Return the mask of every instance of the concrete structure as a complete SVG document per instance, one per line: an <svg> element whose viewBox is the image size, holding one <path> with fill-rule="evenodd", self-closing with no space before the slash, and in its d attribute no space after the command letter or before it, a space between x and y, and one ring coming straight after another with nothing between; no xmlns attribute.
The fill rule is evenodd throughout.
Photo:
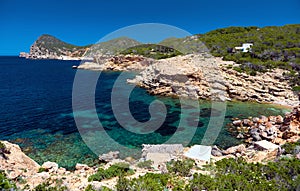
<svg viewBox="0 0 300 191"><path fill-rule="evenodd" d="M211 154L212 148L211 146L198 145L194 145L186 152L184 154L185 157L190 158L196 160L198 160L208 162L210 161Z"/></svg>
<svg viewBox="0 0 300 191"><path fill-rule="evenodd" d="M252 49L251 48L253 45L253 43L243 43L241 47L235 47L235 51L236 50L244 52L251 52Z"/></svg>

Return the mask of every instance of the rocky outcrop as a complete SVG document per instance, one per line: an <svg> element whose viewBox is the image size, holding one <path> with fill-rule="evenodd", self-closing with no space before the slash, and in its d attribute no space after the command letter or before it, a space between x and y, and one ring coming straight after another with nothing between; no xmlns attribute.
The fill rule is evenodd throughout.
<svg viewBox="0 0 300 191"><path fill-rule="evenodd" d="M257 117L246 119L237 119L233 121L228 130L235 135L238 134L238 137L245 138L247 142L251 142L264 140L281 145L287 142L297 142L300 138L300 106L298 106L293 108L292 112L288 113L283 117L279 115L277 116L271 116L267 117L265 116Z"/></svg>
<svg viewBox="0 0 300 191"><path fill-rule="evenodd" d="M156 94L168 96L178 96L196 98L196 99L201 98L206 99L213 98L226 99L224 93L227 93L223 90L225 90L224 81L220 77L217 65L215 60L212 56L208 54L204 54L198 55L190 54L192 55L179 56L171 58L161 60L157 61L153 64L148 67L138 75L137 75L135 79L129 81L147 89L152 94Z"/></svg>
<svg viewBox="0 0 300 191"><path fill-rule="evenodd" d="M217 161L226 158L237 158L242 157L245 161L250 162L265 162L270 161L275 159L280 155L280 151L279 146L269 142L267 142L268 145L272 145L271 147L267 147L267 149L261 149L261 148L254 145L254 144L247 146L244 144L239 145L232 147L229 148L225 150L220 150L218 147L214 146L212 150L212 154L211 159L213 161ZM217 155L215 154L218 153Z"/></svg>
<svg viewBox="0 0 300 191"><path fill-rule="evenodd" d="M89 48L89 46L77 46L66 43L50 35L42 35L36 40L30 48L30 52L27 56L27 58L32 59L53 59L72 60L80 60L81 58L84 54Z"/></svg>
<svg viewBox="0 0 300 191"><path fill-rule="evenodd" d="M220 58L216 58L206 53L200 54L193 54L165 59L160 60L155 62L143 71L134 79L129 81L147 89L151 94L171 96L181 96L194 98L228 100L234 99L244 101L255 101L265 103L273 103L291 106L298 104L298 98L283 76L283 70L278 69L269 72L261 73L255 76L251 76L244 73L240 73L231 68L236 64L231 61L224 61Z"/></svg>
<svg viewBox="0 0 300 191"><path fill-rule="evenodd" d="M143 70L154 62L154 60L150 58L142 57L144 56L126 55L119 55L117 56L96 56L93 61L89 61L85 62L78 66L78 69L94 70L99 71L105 70L118 71L136 71Z"/></svg>
<svg viewBox="0 0 300 191"><path fill-rule="evenodd" d="M20 58L29 58L29 53L24 52L20 52L19 55Z"/></svg>
<svg viewBox="0 0 300 191"><path fill-rule="evenodd" d="M17 184L18 188L26 190L31 190L40 184L45 183L52 186L64 187L68 190L77 191L83 191L90 185L97 190L101 190L101 186L105 186L114 189L118 179L117 177L100 181L88 181L89 176L98 172L98 166L90 167L84 164L76 164L75 171L69 171L55 163L47 161L41 167L35 162L23 153L17 145L4 141L1 142L5 144L5 157L0 154L0 169L5 171L9 178L13 179ZM221 150L217 146L213 146L211 152L211 161L214 162L226 158L234 158L241 157L250 162L266 162L281 157L280 146L274 144L267 141L261 141L248 145L243 144L231 147L225 150ZM150 172L153 173L168 173L166 163L171 160L182 160L187 159L183 151L188 149L179 144L177 145L166 145L143 145L143 157L138 161L152 160L153 158L152 168L144 168L138 167L137 162L131 164L130 168L134 170L134 174L127 177L129 178L136 178ZM120 162L127 163L126 161L116 158L114 154L110 153L104 156L109 158L110 161L100 167L106 169L112 165ZM196 164L200 167L208 163L195 159ZM297 153L299 155L299 147ZM25 180L27 184L23 184ZM103 155L98 158L104 157ZM200 154L196 152L195 154Z"/></svg>
<svg viewBox="0 0 300 191"><path fill-rule="evenodd" d="M226 82L226 89L228 97L244 101L255 101L265 103L274 103L278 104L283 105L293 106L298 104L298 98L296 94L292 90L288 82L283 75L284 72L288 72L281 69L276 69L268 72L262 73L257 73L257 75L253 76L243 73L238 72L228 66L230 65L230 62L220 61L221 74Z"/></svg>
<svg viewBox="0 0 300 191"><path fill-rule="evenodd" d="M27 156L23 153L18 145L10 143L6 141L1 141L2 145L2 147L5 147L5 153L1 153L0 156L0 169L5 171L8 177L12 179L16 179L18 177L25 177L23 178L29 177L36 173L40 166L40 165Z"/></svg>

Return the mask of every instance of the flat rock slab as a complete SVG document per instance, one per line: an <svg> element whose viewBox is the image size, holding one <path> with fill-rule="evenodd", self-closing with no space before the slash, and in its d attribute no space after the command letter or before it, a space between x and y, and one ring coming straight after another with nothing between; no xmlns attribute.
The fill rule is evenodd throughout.
<svg viewBox="0 0 300 191"><path fill-rule="evenodd" d="M182 154L184 148L182 144L163 144L157 145L143 144L142 155L142 157L146 157L148 153L155 153L170 154L172 156L176 156Z"/></svg>
<svg viewBox="0 0 300 191"><path fill-rule="evenodd" d="M205 161L209 162L210 160L212 147L210 146L199 145L195 145L193 146L186 152L184 154L185 157L197 160L204 161Z"/></svg>
<svg viewBox="0 0 300 191"><path fill-rule="evenodd" d="M172 157L170 154L166 153L147 153L146 158L146 160L150 160L153 161L153 165L154 167L158 167L158 165L166 162L171 161Z"/></svg>
<svg viewBox="0 0 300 191"><path fill-rule="evenodd" d="M254 142L254 146L260 149L265 150L274 150L279 148L279 146L270 142L266 141L267 140L264 140L260 141Z"/></svg>

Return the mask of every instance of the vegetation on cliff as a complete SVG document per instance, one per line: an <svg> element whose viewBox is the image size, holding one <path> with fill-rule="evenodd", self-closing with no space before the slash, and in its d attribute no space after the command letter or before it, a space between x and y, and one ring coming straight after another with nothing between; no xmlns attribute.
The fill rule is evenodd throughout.
<svg viewBox="0 0 300 191"><path fill-rule="evenodd" d="M223 57L224 60L234 61L240 65L234 69L241 72L245 72L254 76L258 72L264 72L270 69L277 68L281 68L289 70L290 72L285 74L286 78L290 80L292 86L300 86L300 40L300 24L295 24L293 25L287 25L279 27L273 26L265 27L261 28L253 26L251 27L231 27L213 30L207 33L194 36L194 41L188 40L185 38L178 39L174 38L162 41L161 44L171 47L175 47L178 49L186 48L187 47L191 49L196 44L202 45L203 42L208 49L214 56ZM248 52L242 52L234 49L235 47L239 47L244 43L253 43L252 50Z"/></svg>
<svg viewBox="0 0 300 191"><path fill-rule="evenodd" d="M145 175L132 179L128 179L122 176L120 177L116 187L118 191L125 190L131 191L132 190L162 190L172 188L172 190L183 190L187 191L204 190L272 190L276 191L283 190L298 190L300 183L300 161L294 158L286 159L280 159L275 162L270 162L266 164L256 163L247 163L242 158L232 159L224 159L213 164L206 165L202 170L211 171L210 176L202 173L195 173L190 176L190 168L188 168L184 165L178 165L174 170L177 172L188 170L189 173L185 174L178 174L173 171L171 173L163 174L158 174L148 173Z"/></svg>
<svg viewBox="0 0 300 191"><path fill-rule="evenodd" d="M44 34L37 39L31 47L30 51L30 55L34 58L34 56L45 55L49 54L58 56L65 55L63 56L68 56L79 57L84 55L85 51L92 45L82 46L78 46L74 45L64 42L53 36L46 34Z"/></svg>
<svg viewBox="0 0 300 191"><path fill-rule="evenodd" d="M177 50L176 49L161 45L153 44L143 44L141 45L136 45L138 46L131 47L121 52L121 54L132 54L141 55L149 58L160 59L168 58L173 57L178 55L182 55L182 53Z"/></svg>
<svg viewBox="0 0 300 191"><path fill-rule="evenodd" d="M118 38L117 38L103 42L101 42L94 44L86 54L86 55L90 57L90 56L101 55L105 54L106 55L113 55L118 54L123 51L130 47L133 47L141 44L141 43L133 39L126 37L120 37Z"/></svg>

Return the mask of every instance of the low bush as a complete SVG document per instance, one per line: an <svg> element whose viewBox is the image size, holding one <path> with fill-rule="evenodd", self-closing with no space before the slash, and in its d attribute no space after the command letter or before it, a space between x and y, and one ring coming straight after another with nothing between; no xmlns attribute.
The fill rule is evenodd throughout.
<svg viewBox="0 0 300 191"><path fill-rule="evenodd" d="M160 174L148 173L143 176L138 177L131 180L126 179L124 176L120 176L116 186L116 189L119 191L128 191L145 190L149 191L153 190L154 191L159 190L163 190L165 189L170 178L170 175L166 174Z"/></svg>
<svg viewBox="0 0 300 191"><path fill-rule="evenodd" d="M5 144L0 141L0 156L1 156L5 159L7 159L6 154L10 154L10 151L6 148Z"/></svg>
<svg viewBox="0 0 300 191"><path fill-rule="evenodd" d="M152 169L152 167L153 161L149 160L144 161L140 162L136 165L140 168L151 169Z"/></svg>
<svg viewBox="0 0 300 191"><path fill-rule="evenodd" d="M129 164L125 163L117 163L115 164L114 164L107 169L105 171L103 168L99 168L98 170L99 171L94 174L90 176L89 175L88 181L100 181L104 179L108 179L114 177L124 175L129 175L134 173L134 171L133 170L129 168Z"/></svg>
<svg viewBox="0 0 300 191"><path fill-rule="evenodd" d="M48 180L47 182L42 183L35 187L33 191L64 191L68 190L67 187L60 185L51 186L51 184Z"/></svg>
<svg viewBox="0 0 300 191"><path fill-rule="evenodd" d="M1 170L0 171L0 190L12 190L16 189L16 187L15 183L11 181L11 180L7 178L5 172Z"/></svg>
<svg viewBox="0 0 300 191"><path fill-rule="evenodd" d="M282 149L284 149L284 154L295 154L294 152L297 146L300 146L300 139L298 142L292 143L287 143L282 146Z"/></svg>
<svg viewBox="0 0 300 191"><path fill-rule="evenodd" d="M41 166L38 170L38 173L45 172L48 170L42 167Z"/></svg>
<svg viewBox="0 0 300 191"><path fill-rule="evenodd" d="M172 160L171 162L167 163L167 167L168 171L177 175L185 177L189 175L190 173L190 171L193 167L195 163L195 161L190 159L185 159L187 160L176 160L178 161Z"/></svg>

